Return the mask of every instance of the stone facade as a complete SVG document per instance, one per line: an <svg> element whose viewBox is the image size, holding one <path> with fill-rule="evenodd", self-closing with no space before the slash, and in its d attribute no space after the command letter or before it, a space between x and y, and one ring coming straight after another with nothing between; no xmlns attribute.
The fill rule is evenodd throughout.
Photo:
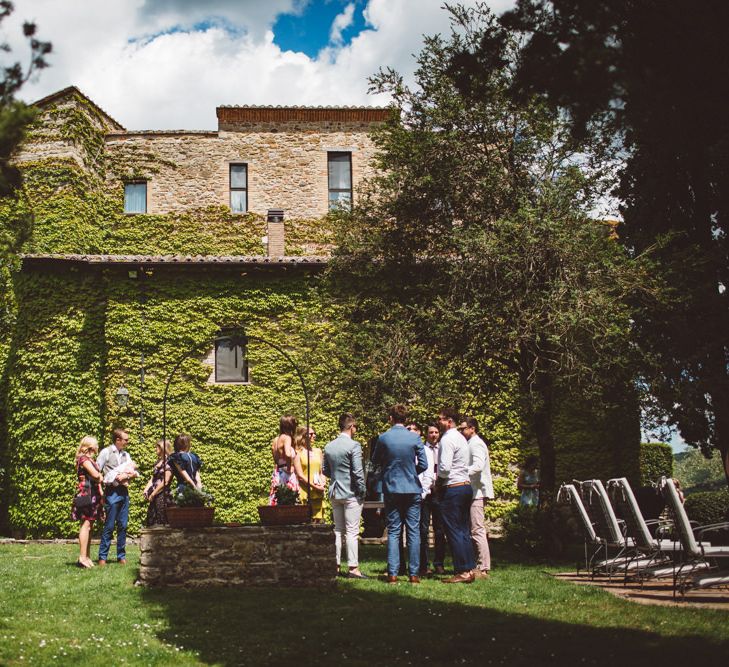
<svg viewBox="0 0 729 667"><path fill-rule="evenodd" d="M177 529L159 526L142 529L140 540L140 570L138 583L147 586L201 587L218 586L238 586L326 587L335 585L336 563L333 531L331 526L319 525L299 525L267 527L247 525L236 527L216 527L192 529Z"/></svg>
<svg viewBox="0 0 729 667"><path fill-rule="evenodd" d="M78 138L65 137L54 131L61 117L68 121L70 108L75 106L105 132L105 145L99 149L106 152L106 175L110 188L120 187L127 180L147 181L147 214L181 213L211 206L230 207L230 164L247 164L248 212L265 215L268 209L284 209L286 219L318 219L328 212L328 152L351 152L352 186L355 192L363 179L371 176L374 147L369 134L373 126L384 121L390 112L380 108L224 107L217 108L219 123L218 131L127 131L75 88L68 88L36 103L41 109L40 128L34 131L35 139L24 147L18 157L20 161L69 157L89 167L88 148L79 144ZM132 170L124 174L114 167L115 163L134 164Z"/></svg>
<svg viewBox="0 0 729 667"><path fill-rule="evenodd" d="M248 127L243 130L201 134L129 133L108 135L107 147L111 156L121 149L129 149L156 154L163 162L158 172L148 177L147 204L149 213L181 212L189 209L213 205L226 206L230 205L229 164L246 164L248 176L248 211L264 215L268 209L284 209L286 218L319 218L328 212L328 188L327 153L331 151L351 152L352 158L352 183L355 191L363 178L372 175L370 164L374 155L367 124L300 124L282 123L275 127L265 124Z"/></svg>

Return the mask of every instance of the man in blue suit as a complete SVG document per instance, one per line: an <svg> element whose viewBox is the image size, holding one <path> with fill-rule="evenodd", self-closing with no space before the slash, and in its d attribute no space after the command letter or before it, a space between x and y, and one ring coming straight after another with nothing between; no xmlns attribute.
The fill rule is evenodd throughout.
<svg viewBox="0 0 729 667"><path fill-rule="evenodd" d="M404 426L407 416L407 408L399 403L389 410L390 429L378 437L372 460L383 467L382 479L388 536L387 549L387 582L396 585L400 565L399 542L403 524L405 525L407 538L409 579L410 583L419 583L420 539L419 526L422 485L417 475L427 469L428 465L422 440L416 433L408 431Z"/></svg>

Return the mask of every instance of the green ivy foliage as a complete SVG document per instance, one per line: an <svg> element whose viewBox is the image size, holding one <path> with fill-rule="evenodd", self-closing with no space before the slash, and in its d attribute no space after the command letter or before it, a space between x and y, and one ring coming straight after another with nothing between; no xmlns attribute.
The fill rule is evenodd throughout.
<svg viewBox="0 0 729 667"><path fill-rule="evenodd" d="M673 477L673 452L671 446L666 443L640 443L640 486L647 486L659 480L662 476L669 477Z"/></svg>
<svg viewBox="0 0 729 667"><path fill-rule="evenodd" d="M48 536L72 532L70 499L75 489L74 454L81 435L88 434L101 438L102 410L102 383L105 366L105 352L103 336L105 309L103 290L97 279L77 275L53 276L21 273L15 277L18 302L17 320L6 367L6 386L8 506L10 524L31 534Z"/></svg>
<svg viewBox="0 0 729 667"><path fill-rule="evenodd" d="M243 325L248 334L280 345L300 367L309 391L311 418L323 447L336 433L336 418L343 410L355 412L363 425L361 443L384 428L386 401L407 400L423 423L456 395L480 423L488 441L497 499L487 504L487 515L495 520L515 507L518 462L531 446L514 387L506 378L501 388L463 391L466 368L447 367L425 349L410 349L409 373L417 374L423 391L395 397L383 392L382 378L387 376L389 350L381 351L360 367L353 368L351 351L367 333L366 323L347 322L335 301L321 289L316 275L298 270L281 271L162 268L130 275L125 268L20 271L13 263L0 266L0 361L1 365L0 483L11 529L33 536L73 535L78 528L69 518L75 486L74 453L81 437L89 433L108 445L112 428L122 426L131 432L130 452L143 474L131 487L130 532L139 530L147 508L140 493L154 463L156 440L162 437L163 395L168 374L184 352L211 339L225 325ZM38 253L241 255L263 253L264 220L255 214L235 215L222 206L164 215L124 215L122 178L151 178L162 163L154 153L132 149L116 151L113 160L103 149L103 118L80 97L75 107L52 107L35 124L30 142L63 139L77 148L81 158L46 158L23 163L25 189L15 198L0 201L0 238L10 238L20 219L34 218L34 229L23 250ZM167 438L185 430L193 435L193 450L202 457L202 479L216 500L216 518L222 521L257 521L257 506L267 498L272 468L270 445L281 415L289 411L304 419L304 400L299 380L288 361L266 344L253 340L249 347L251 386L222 386L208 383L213 369L202 362L212 347L203 345L181 364L168 389ZM590 421L589 410L566 403L560 427L564 475L581 464L570 455L595 462L629 451L632 416L625 423L617 413L598 423ZM286 221L286 254L303 255L332 242L331 219ZM121 412L114 395L122 381L130 392L129 408ZM397 385L410 389L408 377Z"/></svg>

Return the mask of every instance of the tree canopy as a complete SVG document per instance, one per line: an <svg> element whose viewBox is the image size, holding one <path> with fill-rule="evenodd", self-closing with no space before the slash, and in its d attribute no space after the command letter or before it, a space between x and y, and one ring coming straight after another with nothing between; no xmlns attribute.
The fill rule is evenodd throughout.
<svg viewBox="0 0 729 667"><path fill-rule="evenodd" d="M12 194L21 184L21 172L13 163L11 158L24 137L26 128L35 116L35 110L14 97L33 73L47 66L46 56L51 52L51 44L36 38L36 25L31 22L25 22L22 29L30 49L29 61L25 66L18 61L3 65L0 81L0 198ZM29 220L19 220L17 225L11 229L3 229L0 235L0 257L18 246L29 231ZM0 24L15 10L11 1L0 0ZM7 43L0 43L0 52L10 53L10 48Z"/></svg>
<svg viewBox="0 0 729 667"><path fill-rule="evenodd" d="M519 0L516 9L500 18L508 32L525 35L526 43L511 92L518 99L540 94L570 114L573 135L600 137L604 143L612 143L624 158L617 195L622 202L623 223L618 233L633 256L650 249L670 298L642 302L636 320L637 337L645 353L642 373L659 413L679 429L686 442L707 452L714 447L720 452L729 484L729 296L726 290L729 278L728 214L729 194L729 118L725 112L725 101L729 95L729 50L726 46L725 27L729 18L729 5L721 0L661 2L657 0L607 0L595 4L574 0ZM484 41L477 54L483 58L493 53L493 40Z"/></svg>
<svg viewBox="0 0 729 667"><path fill-rule="evenodd" d="M428 37L418 59L415 87L408 87L396 71L382 71L371 80L373 90L390 93L394 101L392 118L376 134L378 176L371 181L350 215L343 215L339 244L329 274L355 321L367 323L372 337L359 350L364 356L392 347L396 339L406 342L399 349L408 353L393 356L380 385L387 388L399 377L403 396L409 397L417 383L409 372L414 367L445 365L460 369L461 393L487 392L516 381L525 413L539 447L543 488L550 492L554 484L555 460L552 421L557 384L599 392L604 378L628 378L630 313L625 297L640 285L640 276L614 237L612 226L589 217L604 184L598 147L573 139L563 117L537 98L515 101L510 95L514 74L523 53L518 40L507 38L485 6L474 9L450 8L454 27L449 37ZM494 45L486 67L468 68L468 61L488 42ZM504 39L488 41L497 33Z"/></svg>

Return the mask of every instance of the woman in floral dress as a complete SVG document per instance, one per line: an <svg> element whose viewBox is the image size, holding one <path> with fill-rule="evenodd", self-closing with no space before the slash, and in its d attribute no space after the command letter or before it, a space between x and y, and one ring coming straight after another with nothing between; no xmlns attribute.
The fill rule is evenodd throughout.
<svg viewBox="0 0 729 667"><path fill-rule="evenodd" d="M276 490L280 485L284 485L298 493L299 489L298 479L294 469L294 461L296 454L293 445L293 440L297 426L297 419L292 415L283 415L280 420L279 434L272 442L272 453L275 466L272 476L269 498L269 505L277 505Z"/></svg>
<svg viewBox="0 0 729 667"><path fill-rule="evenodd" d="M80 521L79 538L80 553L77 562L77 567L90 568L95 565L90 557L90 535L94 521L103 519L103 496L102 485L103 477L94 460L98 452L98 440L90 435L81 439L75 458L78 482L76 494L74 498L71 516L73 520Z"/></svg>
<svg viewBox="0 0 729 667"><path fill-rule="evenodd" d="M172 450L171 443L167 440L159 440L156 444L157 461L153 469L152 476L144 490L144 497L149 502L147 513L146 526L163 525L167 523L166 508L174 504L170 489L170 485L173 474L168 460L164 461L165 455L169 457Z"/></svg>

